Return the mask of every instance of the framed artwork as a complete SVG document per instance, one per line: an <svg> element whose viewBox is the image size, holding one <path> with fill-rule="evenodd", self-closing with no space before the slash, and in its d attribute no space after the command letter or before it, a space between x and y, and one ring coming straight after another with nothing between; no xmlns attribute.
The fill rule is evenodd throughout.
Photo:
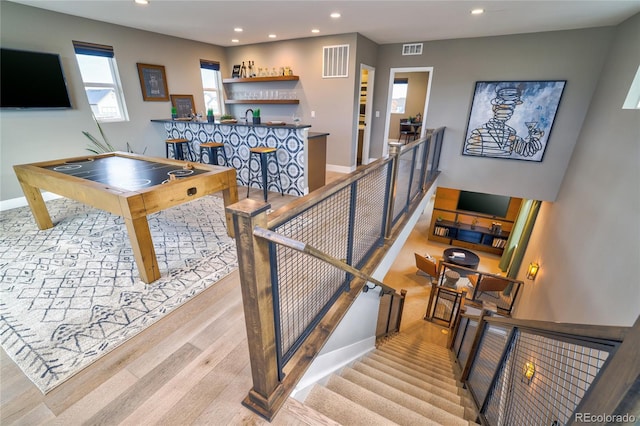
<svg viewBox="0 0 640 426"><path fill-rule="evenodd" d="M172 107L175 107L177 110L177 118L186 118L190 117L192 113L195 113L194 100L193 95L174 95L170 95Z"/></svg>
<svg viewBox="0 0 640 426"><path fill-rule="evenodd" d="M239 65L233 65L232 72L232 78L236 78L240 76L241 66L241 65L237 64Z"/></svg>
<svg viewBox="0 0 640 426"><path fill-rule="evenodd" d="M137 63L137 67L144 101L169 101L169 96L165 70L164 66L147 64Z"/></svg>
<svg viewBox="0 0 640 426"><path fill-rule="evenodd" d="M540 162L543 158L566 82L566 79L557 81L512 81L476 82L463 148L462 155L496 158L501 158Z"/></svg>

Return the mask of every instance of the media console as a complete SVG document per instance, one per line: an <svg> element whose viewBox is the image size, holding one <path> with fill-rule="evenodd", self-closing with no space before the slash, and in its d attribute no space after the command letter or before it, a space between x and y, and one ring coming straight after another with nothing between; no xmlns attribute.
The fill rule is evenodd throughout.
<svg viewBox="0 0 640 426"><path fill-rule="evenodd" d="M457 209L460 190L441 187L437 188L428 239L452 245L502 255L522 202L520 198L512 197L507 210L505 217L500 217L460 210Z"/></svg>

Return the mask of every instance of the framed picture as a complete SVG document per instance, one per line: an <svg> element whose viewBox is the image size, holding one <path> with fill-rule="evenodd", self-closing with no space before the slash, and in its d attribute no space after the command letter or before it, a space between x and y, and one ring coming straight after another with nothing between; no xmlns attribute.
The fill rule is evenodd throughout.
<svg viewBox="0 0 640 426"><path fill-rule="evenodd" d="M195 113L194 100L193 95L174 95L170 95L172 107L175 107L177 110L177 118L185 118L190 117L191 113Z"/></svg>
<svg viewBox="0 0 640 426"><path fill-rule="evenodd" d="M137 67L144 101L169 101L169 96L168 89L164 66L147 64L137 63Z"/></svg>
<svg viewBox="0 0 640 426"><path fill-rule="evenodd" d="M241 66L241 65L237 64L239 65L233 65L232 74L232 78L236 78L240 76Z"/></svg>
<svg viewBox="0 0 640 426"><path fill-rule="evenodd" d="M462 154L472 156L512 159L538 162L542 161L566 82L566 79L557 81L512 81L476 82L475 90L466 131Z"/></svg>

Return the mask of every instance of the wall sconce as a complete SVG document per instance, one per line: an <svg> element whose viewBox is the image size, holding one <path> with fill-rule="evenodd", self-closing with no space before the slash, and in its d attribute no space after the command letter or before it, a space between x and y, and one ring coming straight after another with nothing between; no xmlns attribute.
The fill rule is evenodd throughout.
<svg viewBox="0 0 640 426"><path fill-rule="evenodd" d="M535 365L533 362L529 361L525 363L523 371L523 375L526 380L529 385L535 373Z"/></svg>
<svg viewBox="0 0 640 426"><path fill-rule="evenodd" d="M527 273L526 274L526 278L530 280L535 280L537 274L539 270L539 264L535 262L531 262L528 267Z"/></svg>

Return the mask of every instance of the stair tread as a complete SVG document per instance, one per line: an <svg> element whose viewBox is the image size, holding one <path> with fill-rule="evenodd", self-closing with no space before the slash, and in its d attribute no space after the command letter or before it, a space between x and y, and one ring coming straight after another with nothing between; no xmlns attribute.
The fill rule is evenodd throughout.
<svg viewBox="0 0 640 426"><path fill-rule="evenodd" d="M377 356L373 354L361 361L364 362L369 360L388 367L392 369L396 372L400 372L419 379L423 381L449 389L452 392L457 392L457 390L461 385L457 380L440 376L429 372L426 373L407 366L389 358Z"/></svg>
<svg viewBox="0 0 640 426"><path fill-rule="evenodd" d="M401 353L387 349L386 350L378 349L371 353L382 357L386 357L413 368L415 368L427 374L431 374L432 373L437 375L455 380L457 380L452 365L448 364L443 365L439 364L435 361L411 357Z"/></svg>
<svg viewBox="0 0 640 426"><path fill-rule="evenodd" d="M407 383L402 389L383 382L350 368L346 368L342 373L342 377L355 383L405 407L436 421L443 424L464 424L464 407L427 391L418 388Z"/></svg>
<svg viewBox="0 0 640 426"><path fill-rule="evenodd" d="M353 365L354 369L393 386L396 381L400 381L414 386L459 404L461 400L457 387L449 388L438 383L432 383L421 380L412 375L399 372L383 364L377 363L365 363L361 361Z"/></svg>
<svg viewBox="0 0 640 426"><path fill-rule="evenodd" d="M447 360L451 360L451 354L449 351L443 352L439 351L435 351L430 348L421 347L421 346L410 343L394 340L390 340L379 346L383 347L387 347L392 346L401 349L403 349L409 352L419 353L433 357Z"/></svg>
<svg viewBox="0 0 640 426"><path fill-rule="evenodd" d="M331 390L368 409L396 423L410 425L414 424L427 425L437 425L439 424L422 415L406 408L399 404L360 386L342 377L336 375L332 375L327 383L326 387Z"/></svg>
<svg viewBox="0 0 640 426"><path fill-rule="evenodd" d="M345 425L363 426L380 425L391 425L393 422L378 414L361 406L345 397L334 392L323 386L315 385L314 386L305 400L305 404L333 420Z"/></svg>

